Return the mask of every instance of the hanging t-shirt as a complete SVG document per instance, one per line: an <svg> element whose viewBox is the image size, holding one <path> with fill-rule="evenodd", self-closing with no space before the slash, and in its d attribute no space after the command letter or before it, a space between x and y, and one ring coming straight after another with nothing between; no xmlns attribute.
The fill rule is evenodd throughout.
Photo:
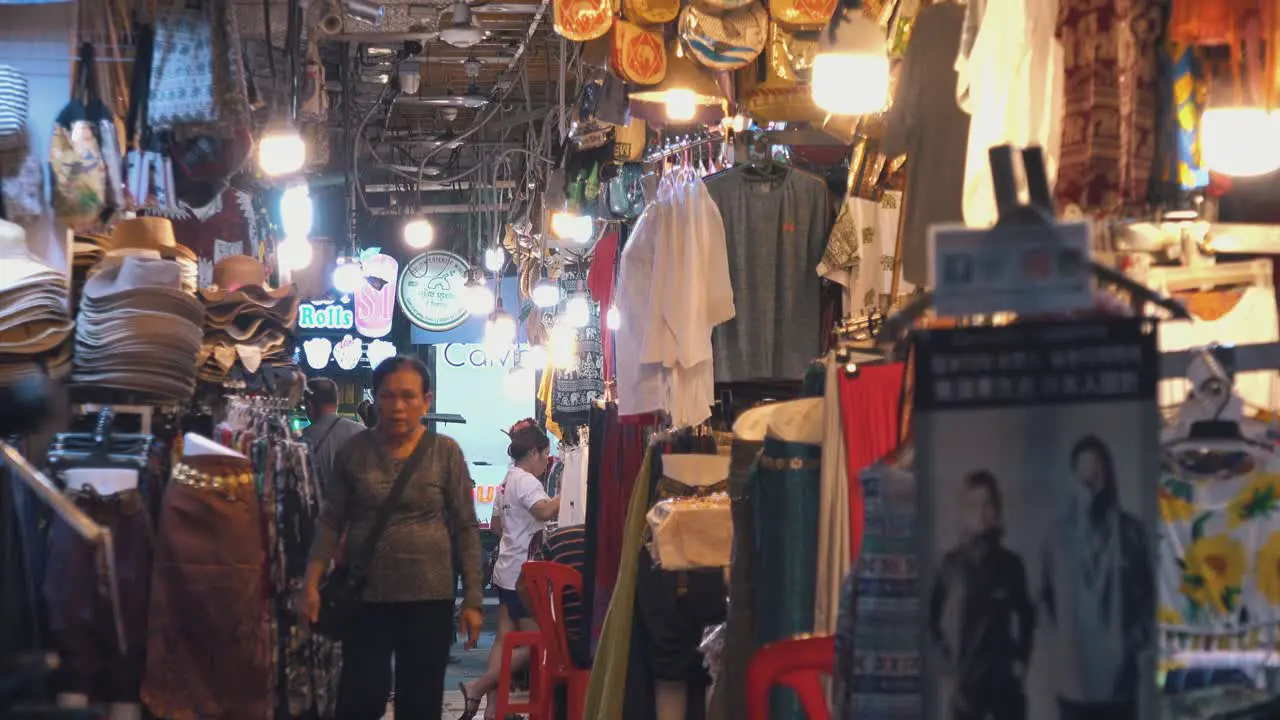
<svg viewBox="0 0 1280 720"><path fill-rule="evenodd" d="M1245 290L1229 311L1212 319L1174 320L1159 323L1159 348L1161 352L1181 351L1215 344L1222 345L1233 344L1242 345L1280 341L1280 317L1278 317L1274 289L1252 286ZM1235 378L1234 393L1251 406L1268 409L1280 406L1280 382L1276 372L1243 373ZM1186 399L1190 384L1184 379L1162 380L1160 387L1160 403L1162 407L1178 405ZM1202 311L1193 300L1189 308L1194 315Z"/></svg>
<svg viewBox="0 0 1280 720"><path fill-rule="evenodd" d="M584 440L582 445L574 447L561 447L563 473L561 473L558 493L561 503L557 522L560 527L586 524L586 493L588 450Z"/></svg>
<svg viewBox="0 0 1280 720"><path fill-rule="evenodd" d="M545 529L545 523L534 518L531 511L534 505L548 498L540 480L523 469L512 467L505 477L495 504L495 512L501 512L503 532L499 547L499 554L493 570L493 584L500 588L514 591L523 565L529 557L530 545L535 535Z"/></svg>
<svg viewBox="0 0 1280 720"><path fill-rule="evenodd" d="M914 285L900 277L895 296L893 281L898 264L895 256L903 196L901 192L884 192L879 201L853 197L844 201L817 271L819 275L840 285L843 290L843 315L855 317L863 316L875 311L888 312L902 304L914 289Z"/></svg>
<svg viewBox="0 0 1280 720"><path fill-rule="evenodd" d="M747 170L734 169L712 177L706 185L723 219L736 318L715 329L715 381L732 382L762 379L802 379L811 361L820 353L824 333L821 328L821 280L815 273L827 243L832 223L830 192L822 179L798 170L788 170L784 179L774 183L751 180Z"/></svg>
<svg viewBox="0 0 1280 720"><path fill-rule="evenodd" d="M1159 615L1162 645L1166 651L1270 649L1280 640L1280 455L1241 443L1239 453L1215 453L1209 457L1197 456L1200 468L1180 464L1175 457L1167 457L1158 495L1162 524L1158 571ZM1266 437L1266 428L1246 421L1241 430L1246 437Z"/></svg>

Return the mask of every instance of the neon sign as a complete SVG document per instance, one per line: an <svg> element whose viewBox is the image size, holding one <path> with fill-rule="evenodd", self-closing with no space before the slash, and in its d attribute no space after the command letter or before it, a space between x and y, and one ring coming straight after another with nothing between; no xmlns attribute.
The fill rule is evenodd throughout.
<svg viewBox="0 0 1280 720"><path fill-rule="evenodd" d="M298 318L298 328L309 330L347 330L352 329L355 323L355 316L351 309L338 304L318 305L314 303L303 303L299 305Z"/></svg>

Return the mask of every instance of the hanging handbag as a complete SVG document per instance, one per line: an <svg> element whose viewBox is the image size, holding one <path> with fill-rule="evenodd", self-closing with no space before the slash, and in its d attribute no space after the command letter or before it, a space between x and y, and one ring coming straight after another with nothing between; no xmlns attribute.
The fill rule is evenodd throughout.
<svg viewBox="0 0 1280 720"><path fill-rule="evenodd" d="M318 621L315 626L316 631L334 640L341 640L347 634L355 611L360 603L367 579L367 570L378 543L390 520L391 514L403 495L408 483L417 470L426 463L434 437L431 432L424 432L413 452L396 477L389 493L378 509L370 533L355 554L349 557L347 563L335 567L329 574L320 591L320 605Z"/></svg>
<svg viewBox="0 0 1280 720"><path fill-rule="evenodd" d="M613 71L617 76L628 82L643 86L656 85L665 78L667 67L667 57L661 34L643 28L630 22L619 20L614 24L610 63Z"/></svg>
<svg viewBox="0 0 1280 720"><path fill-rule="evenodd" d="M586 42L605 36L609 31L614 20L612 3L608 0L553 0L552 6L555 32L566 39L575 42Z"/></svg>
<svg viewBox="0 0 1280 720"><path fill-rule="evenodd" d="M94 56L92 46L85 42L81 47L76 72L73 97L57 117L50 146L49 159L53 189L53 206L57 217L69 228L76 231L86 230L99 225L107 203L108 175L99 140L99 122L110 114L99 97L94 72Z"/></svg>
<svg viewBox="0 0 1280 720"><path fill-rule="evenodd" d="M686 7L681 13L679 24L679 34L684 45L699 64L715 70L734 70L751 64L764 49L768 40L769 14L760 3L754 3L747 7L718 15L706 13L691 5Z"/></svg>

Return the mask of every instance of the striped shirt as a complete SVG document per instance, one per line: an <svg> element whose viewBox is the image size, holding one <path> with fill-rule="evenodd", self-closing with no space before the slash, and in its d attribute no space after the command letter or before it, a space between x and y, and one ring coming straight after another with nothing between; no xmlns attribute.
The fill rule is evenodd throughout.
<svg viewBox="0 0 1280 720"><path fill-rule="evenodd" d="M538 560L566 565L582 573L585 561L585 525L576 525L560 528L547 535L541 548L537 553ZM570 646L578 645L581 637L583 622L583 607L581 597L572 590L566 590L564 597L564 616L567 636Z"/></svg>

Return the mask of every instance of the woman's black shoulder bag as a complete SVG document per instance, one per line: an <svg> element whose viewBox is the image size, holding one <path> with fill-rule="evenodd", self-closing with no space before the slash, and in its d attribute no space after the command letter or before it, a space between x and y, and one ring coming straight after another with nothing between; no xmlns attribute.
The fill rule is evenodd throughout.
<svg viewBox="0 0 1280 720"><path fill-rule="evenodd" d="M348 556L347 562L334 568L329 574L320 591L320 607L318 621L315 626L316 631L334 640L340 640L346 635L366 584L368 567L379 541L389 522L392 511L401 498L410 479L425 462L433 444L433 434L426 431L398 474L388 495L379 508L369 535L357 553Z"/></svg>

